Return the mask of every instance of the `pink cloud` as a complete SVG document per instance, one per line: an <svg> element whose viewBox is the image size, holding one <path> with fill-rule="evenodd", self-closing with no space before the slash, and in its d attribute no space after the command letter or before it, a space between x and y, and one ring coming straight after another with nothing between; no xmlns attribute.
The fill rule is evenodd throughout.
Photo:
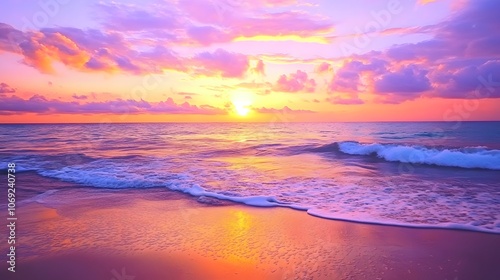
<svg viewBox="0 0 500 280"><path fill-rule="evenodd" d="M316 83L314 79L309 79L307 73L297 69L297 73L292 73L288 76L284 75L281 75L275 85L275 90L285 92L315 92Z"/></svg>
<svg viewBox="0 0 500 280"><path fill-rule="evenodd" d="M329 23L316 17L311 17L310 15L303 12L293 11L288 11L286 12L266 14L256 17L251 17L239 19L232 23L235 31L233 32L234 36L242 36L249 37L263 35L273 36L296 35L307 37L317 35L332 29L332 25Z"/></svg>
<svg viewBox="0 0 500 280"><path fill-rule="evenodd" d="M325 73L331 72L332 68L330 64L326 62L323 62L316 67L316 72L320 74Z"/></svg>
<svg viewBox="0 0 500 280"><path fill-rule="evenodd" d="M212 53L208 52L204 52L197 55L192 59L192 63L198 68L195 71L199 74L211 76L219 75L222 77L240 77L244 76L249 67L249 60L245 55L229 52L222 49L218 49Z"/></svg>
<svg viewBox="0 0 500 280"><path fill-rule="evenodd" d="M336 96L329 98L328 98L325 100L333 104L348 105L358 105L366 103L361 99L359 98L357 94L350 94L352 95L347 97L343 96Z"/></svg>
<svg viewBox="0 0 500 280"><path fill-rule="evenodd" d="M308 110L296 110L292 109L287 106L282 107L284 108L279 109L262 107L263 108L251 108L255 111L262 114L298 114L311 113L315 113L314 111Z"/></svg>
<svg viewBox="0 0 500 280"><path fill-rule="evenodd" d="M233 39L231 35L225 32L218 28L211 26L192 26L187 29L187 35L198 43L207 46L216 43L222 43L231 41Z"/></svg>
<svg viewBox="0 0 500 280"><path fill-rule="evenodd" d="M258 61L255 67L252 69L254 73L264 76L265 76L265 65L263 61L262 60L258 60Z"/></svg>

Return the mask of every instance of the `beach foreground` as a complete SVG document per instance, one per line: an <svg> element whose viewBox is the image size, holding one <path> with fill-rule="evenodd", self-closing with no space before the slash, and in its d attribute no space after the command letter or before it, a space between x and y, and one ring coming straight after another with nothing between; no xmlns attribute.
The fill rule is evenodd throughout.
<svg viewBox="0 0 500 280"><path fill-rule="evenodd" d="M21 193L27 193L31 184L41 184L60 191L51 195L52 201L44 200L42 195L32 202L26 200L18 207L17 254L16 273L8 272L5 260L2 264L1 279L251 279L497 279L500 275L499 252L500 235L452 230L420 229L362 224L322 219L310 216L304 212L283 208L257 208L218 201L198 199L163 189L97 190L90 188L67 188L68 183L41 177L33 173L24 173ZM62 199L68 191L74 200ZM2 243L2 251L7 252L6 243Z"/></svg>

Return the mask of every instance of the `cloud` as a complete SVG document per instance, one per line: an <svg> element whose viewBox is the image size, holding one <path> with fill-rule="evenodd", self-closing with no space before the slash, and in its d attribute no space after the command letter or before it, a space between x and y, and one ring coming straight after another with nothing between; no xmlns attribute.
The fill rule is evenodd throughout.
<svg viewBox="0 0 500 280"><path fill-rule="evenodd" d="M89 97L85 95L81 95L73 94L72 97L73 99L80 100L87 100L88 98Z"/></svg>
<svg viewBox="0 0 500 280"><path fill-rule="evenodd" d="M279 109L262 107L263 108L251 108L255 111L262 114L297 114L312 113L316 113L316 112L308 110L297 110L291 109L287 106L282 107L284 108Z"/></svg>
<svg viewBox="0 0 500 280"><path fill-rule="evenodd" d="M98 16L102 21L102 29L84 29L65 27L45 28L23 32L7 24L0 23L0 50L20 55L24 63L44 73L53 73L57 62L82 72L102 72L139 74L156 73L171 70L187 74L229 78L243 78L248 73L265 75L267 63L277 64L282 63L292 64L305 63L316 65L314 73L332 77L328 80L326 90L329 94L329 102L337 104L358 104L366 99L363 95L375 95L376 102L390 102L395 103L421 97L464 98L482 98L475 93L478 87L488 88L489 97L497 98L500 81L498 63L500 55L500 19L497 12L500 8L500 2L491 0L465 1L443 22L422 27L396 27L380 31L385 34L425 34L426 40L416 43L396 45L384 50L327 61L323 58L302 59L283 54L249 56L220 48L216 44L242 40L275 40L289 38L298 41L327 36L334 26L331 20L319 15L313 14L298 1L290 0L265 0L249 1L218 0L208 1L169 0L156 3L149 7L145 5L119 4L112 2L98 4ZM272 86L263 82L256 93L264 95L274 90L285 92L316 92L317 83L312 74L300 70L288 75L281 75ZM210 46L209 51L195 52L199 46Z"/></svg>
<svg viewBox="0 0 500 280"><path fill-rule="evenodd" d="M316 83L314 79L309 79L307 73L297 69L297 73L292 73L288 75L281 75L277 81L274 87L275 90L283 92L314 92L316 87Z"/></svg>
<svg viewBox="0 0 500 280"><path fill-rule="evenodd" d="M271 83L267 82L257 82L253 81L251 82L243 82L233 85L235 86L230 88L233 90L237 90L240 88L250 89L252 93L259 95L267 95L271 93L272 85Z"/></svg>
<svg viewBox="0 0 500 280"><path fill-rule="evenodd" d="M47 28L40 31L23 33L23 41L18 43L19 50L25 64L35 68L44 73L54 73L53 63L59 62L67 66L81 71L92 72L98 71L105 72L122 72L135 74L156 73L162 73L163 70L168 69L196 75L231 77L229 78L243 77L249 68L249 58L245 55L226 51L222 49L218 49L213 52L203 52L190 57L182 57L167 47L159 45L139 52L121 35L111 32L107 33L97 30L82 30L74 28ZM0 43L0 47L4 46L6 51L13 51L9 48Z"/></svg>
<svg viewBox="0 0 500 280"><path fill-rule="evenodd" d="M374 93L379 94L378 98L379 102L397 104L402 102L420 97L425 92L431 90L431 85L429 80L426 76L428 72L427 70L423 70L414 65L409 65L397 71L388 73L381 76L375 80L374 87Z"/></svg>
<svg viewBox="0 0 500 280"><path fill-rule="evenodd" d="M434 95L436 96L448 98L500 98L500 60L490 60L478 66L472 65L466 65L459 67L453 67L453 65L445 65L440 71L433 72L433 77L436 88Z"/></svg>
<svg viewBox="0 0 500 280"><path fill-rule="evenodd" d="M19 43L25 40L25 38L24 33L16 29L10 25L3 23L0 22L0 50L17 53L20 52L19 47Z"/></svg>
<svg viewBox="0 0 500 280"><path fill-rule="evenodd" d="M258 60L256 65L253 69L252 67L253 72L259 75L264 76L265 76L265 65L263 61L262 60Z"/></svg>
<svg viewBox="0 0 500 280"><path fill-rule="evenodd" d="M58 32L32 32L27 40L19 44L20 47L24 56L24 62L28 65L32 66L44 72L49 73L53 72L52 63L57 61L74 68L82 68L90 58L90 54L86 50L82 49L73 41L69 38Z"/></svg>
<svg viewBox="0 0 500 280"><path fill-rule="evenodd" d="M99 13L106 18L104 25L107 29L125 31L140 31L148 29L165 29L169 30L177 28L181 26L181 18L176 10L177 9L165 9L157 4L148 6L146 5L124 4L116 2L105 2L101 1L97 5L99 9Z"/></svg>
<svg viewBox="0 0 500 280"><path fill-rule="evenodd" d="M358 105L366 103L363 100L359 98L357 94L353 94L353 95L347 97L339 96L330 97L325 100L333 104L348 105Z"/></svg>
<svg viewBox="0 0 500 280"><path fill-rule="evenodd" d="M426 5L437 1L439 0L418 0L418 1L417 3L421 5Z"/></svg>
<svg viewBox="0 0 500 280"><path fill-rule="evenodd" d="M23 34L14 43L16 47L7 48L2 43L0 46L3 50L21 54L25 64L33 67L44 73L54 73L53 62L60 62L70 67L85 71L118 69L122 66L126 66L118 56L113 56L113 52L125 52L129 50L121 48L126 45L123 39L120 35L112 34L107 34L97 30L88 30L86 31L74 28L46 28L39 31L33 31L23 32L16 30L16 34ZM123 67L124 71L131 70ZM10 30L11 33L15 31Z"/></svg>
<svg viewBox="0 0 500 280"><path fill-rule="evenodd" d="M2 82L1 84L0 82L0 94L7 93L15 93L16 91L16 89L11 87L7 84Z"/></svg>
<svg viewBox="0 0 500 280"><path fill-rule="evenodd" d="M180 104L175 103L172 98L168 98L167 100L155 103L151 102L119 99L100 102L95 102L81 103L74 101L63 101L52 99L48 99L40 95L35 95L28 99L23 99L17 96L5 97L0 97L0 114L6 115L22 113L57 114L73 114L77 113L84 114L137 114L141 113L160 114L197 114L206 115L227 114L226 110L221 109L207 105L196 106L192 105L187 102Z"/></svg>
<svg viewBox="0 0 500 280"><path fill-rule="evenodd" d="M188 92L177 92L177 95L186 96L195 96L200 94Z"/></svg>
<svg viewBox="0 0 500 280"><path fill-rule="evenodd" d="M332 65L326 62L323 62L317 66L315 70L318 74L328 73L328 72L332 71Z"/></svg>
<svg viewBox="0 0 500 280"><path fill-rule="evenodd" d="M318 36L320 36L327 32L332 30L333 26L325 19L318 16L313 16L307 13L299 11L288 11L284 12L263 14L259 16L235 19L233 22L229 23L234 29L233 34L234 37L245 37L268 36L274 37L287 36L296 36L304 38Z"/></svg>
<svg viewBox="0 0 500 280"><path fill-rule="evenodd" d="M197 73L209 76L214 76L219 75L222 77L243 77L249 67L249 61L247 56L240 54L229 52L222 49L218 49L212 53L208 52L204 52L197 55L192 59L193 63L197 69L195 70Z"/></svg>
<svg viewBox="0 0 500 280"><path fill-rule="evenodd" d="M392 72L382 75L379 79L375 81L375 93L417 93L426 91L431 88L429 80L426 75L427 75L428 71L421 69L415 65L409 65L396 72Z"/></svg>
<svg viewBox="0 0 500 280"><path fill-rule="evenodd" d="M464 1L460 8L453 13L447 20L437 24L413 28L404 28L396 31L402 34L419 33L425 33L433 37L422 42L395 45L383 51L374 51L364 54L351 56L334 74L327 90L332 94L340 92L344 95L334 95L329 101L333 103L359 103L358 96L346 96L345 93L368 94L375 94L375 102L398 103L421 97L460 98L500 98L500 70L499 66L500 48L500 36L496 30L500 30L500 19L496 11L500 10L500 2L491 0L481 0L479 1ZM478 88L482 90L484 94L478 94Z"/></svg>
<svg viewBox="0 0 500 280"><path fill-rule="evenodd" d="M467 1L461 9L455 13L452 17L445 21L435 25L422 28L425 32L433 34L435 38L414 44L406 44L393 47L387 53L392 59L409 60L422 59L432 62L438 59L464 57L481 57L486 58L500 55L500 50L497 46L500 41L500 36L497 31L500 27L500 19L497 12L500 8L500 2L492 0L481 0L479 1Z"/></svg>
<svg viewBox="0 0 500 280"><path fill-rule="evenodd" d="M106 28L121 32L133 32L154 40L163 39L168 45L179 45L194 44L206 46L218 43L227 43L238 39L263 37L270 38L288 37L297 40L314 37L318 37L331 30L333 26L329 20L319 15L313 15L299 9L298 1L284 0L238 1L228 0L180 0L175 3L168 1L164 3L156 3L150 8L131 4L103 3L98 5L100 15ZM270 12L269 8L282 8L280 12Z"/></svg>
<svg viewBox="0 0 500 280"><path fill-rule="evenodd" d="M24 63L44 73L55 73L54 64L59 62L71 68L86 72L122 72L135 74L158 73L167 69L195 75L218 76L235 78L242 77L248 69L248 59L245 55L233 53L220 49L184 57L173 51L174 47L197 46L206 46L238 40L253 40L270 39L279 37L296 40L301 40L312 37L323 37L324 33L332 30L333 26L330 20L320 15L313 15L301 8L302 4L294 0L276 0L240 1L224 0L202 1L180 1L157 2L147 5L124 4L113 2L100 2L96 5L98 18L102 20L103 29L83 29L68 27L45 28L23 32L9 25L0 23L0 50L21 54ZM250 69L254 73L265 76L265 66L263 61L259 60L256 66Z"/></svg>
<svg viewBox="0 0 500 280"><path fill-rule="evenodd" d="M216 43L221 43L228 42L232 40L232 36L226 32L212 26L193 26L188 28L187 29L187 35L192 39L201 45L207 46Z"/></svg>
<svg viewBox="0 0 500 280"><path fill-rule="evenodd" d="M328 86L328 92L332 93L339 92L357 92L362 91L364 86L361 80L362 75L366 73L379 74L385 73L387 70L386 68L388 63L384 60L375 58L367 61L356 60L352 60L345 62L341 68L337 70Z"/></svg>

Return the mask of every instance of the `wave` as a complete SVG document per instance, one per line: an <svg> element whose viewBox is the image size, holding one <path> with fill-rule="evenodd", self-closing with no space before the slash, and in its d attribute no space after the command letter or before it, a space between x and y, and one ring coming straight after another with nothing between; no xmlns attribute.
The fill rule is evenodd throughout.
<svg viewBox="0 0 500 280"><path fill-rule="evenodd" d="M443 133L431 132L421 132L419 133L412 134L414 135L412 136L421 137L435 138L438 137L444 137L444 135Z"/></svg>
<svg viewBox="0 0 500 280"><path fill-rule="evenodd" d="M481 147L451 148L441 148L412 145L392 144L370 143L362 143L355 141L343 141L321 146L313 149L314 152L327 152L336 151L349 155L372 156L374 155L387 161L417 164L435 165L436 166L476 169L500 170L500 150L494 150Z"/></svg>
<svg viewBox="0 0 500 280"><path fill-rule="evenodd" d="M289 180L276 182L279 188L273 190L270 185L255 179L257 186L246 190L244 180L234 180L229 170L224 170L223 166L211 165L209 169L216 170L215 175L207 180L202 179L209 173L202 173L206 166L181 170L174 170L178 163L163 159L138 161L119 159L102 159L74 166L53 169L35 168L39 175L79 184L101 190L90 190L82 196L81 189L72 193L72 187L46 191L22 202L26 203L34 201L53 207L63 204L72 204L82 200L91 200L95 197L115 194L117 189L134 189L164 188L188 194L194 197L207 197L260 207L285 207L305 211L311 215L329 219L366 223L414 227L468 229L466 230L500 233L500 221L488 216L499 202L497 196L492 196L488 189L481 189L481 192L470 191L466 193L459 188L452 190L446 186L446 196L434 184L410 191L403 185L384 185L374 184L369 189L358 184L341 184L333 186L328 178L317 178L312 181L293 182ZM343 149L352 153L369 154L371 148L364 147L372 144L362 144L355 142L340 142L321 147L324 152ZM456 216L453 208L460 203L466 213L466 217ZM206 182L220 180L229 186L225 188L217 188ZM35 161L19 162L19 167L32 166ZM484 150L484 148L469 148L470 152ZM108 193L104 189L116 189ZM431 205L424 202L437 201ZM377 144L382 147L390 145Z"/></svg>
<svg viewBox="0 0 500 280"><path fill-rule="evenodd" d="M38 174L52 178L56 178L61 180L99 188L110 189L148 188L165 187L171 190L185 193L197 197L208 197L240 203L252 206L265 207L274 207L278 206L287 207L300 210L308 210L301 206L280 202L273 196L254 195L246 196L239 196L236 194L210 191L191 180L189 174L145 174L141 175L128 172L117 166L113 166L110 162L106 162L106 167L88 170L84 169L67 167L59 170L38 170ZM35 197L35 201L39 202L47 196L53 194L55 190Z"/></svg>

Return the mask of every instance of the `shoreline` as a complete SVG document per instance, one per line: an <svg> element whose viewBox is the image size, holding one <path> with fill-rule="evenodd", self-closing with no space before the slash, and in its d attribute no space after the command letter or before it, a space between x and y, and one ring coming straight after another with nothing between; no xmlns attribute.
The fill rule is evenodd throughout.
<svg viewBox="0 0 500 280"><path fill-rule="evenodd" d="M447 230L473 232L496 235L500 235L500 232L492 230L478 229L473 226L468 226L457 224L452 224L448 226L411 224L394 221L370 221L336 217L329 217L313 212L310 208L268 200L269 197L258 196L256 197L234 197L218 194L213 192L203 191L204 195L194 194L190 191L174 190L164 187L134 188L98 188L55 178L43 176L32 170L18 172L21 174L26 174L29 178L33 177L35 181L43 180L43 182L58 191L69 187L78 188L88 188L89 190L115 192L140 191L160 192L164 191L179 195L186 199L189 199L208 206L234 205L238 205L261 208L282 208L302 212L309 216L325 220L337 221L350 223L370 225L419 229L426 229ZM34 184L28 188L31 191L37 190L38 185ZM5 175L4 170L0 170L0 176ZM255 199L249 203L245 202L249 199ZM2 206L2 202L0 202L0 207Z"/></svg>
<svg viewBox="0 0 500 280"><path fill-rule="evenodd" d="M8 272L6 262L2 261L0 279L113 279L125 269L125 273L138 279L300 279L476 279L499 279L500 270L498 266L500 235L452 229L424 229L340 221L316 217L281 207L263 208L230 203L211 205L200 203L190 195L163 189L151 189L147 192L137 189L122 190L75 188L57 192L49 199L19 205L18 256L17 273ZM30 184L41 184L64 188L73 184L24 173L26 182L20 190ZM0 248L4 252L7 244L1 243Z"/></svg>

